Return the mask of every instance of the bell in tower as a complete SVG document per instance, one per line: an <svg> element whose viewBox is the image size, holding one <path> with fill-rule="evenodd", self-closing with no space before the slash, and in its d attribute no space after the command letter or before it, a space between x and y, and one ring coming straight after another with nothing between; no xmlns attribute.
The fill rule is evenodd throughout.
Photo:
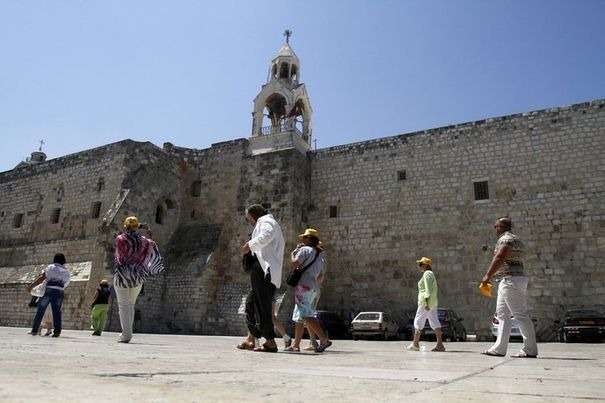
<svg viewBox="0 0 605 403"><path fill-rule="evenodd" d="M253 122L252 126L251 141L252 152L256 154L294 147L304 153L309 150L311 142L311 121L312 111L309 97L304 84L300 82L300 61L290 46L289 42L292 32L287 29L284 33L286 40L271 62L268 74L267 82L263 85L261 90L254 100Z"/></svg>

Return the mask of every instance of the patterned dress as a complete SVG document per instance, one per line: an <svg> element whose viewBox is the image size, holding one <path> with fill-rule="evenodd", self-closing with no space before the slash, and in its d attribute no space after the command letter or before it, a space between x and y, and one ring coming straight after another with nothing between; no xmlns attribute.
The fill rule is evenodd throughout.
<svg viewBox="0 0 605 403"><path fill-rule="evenodd" d="M115 251L113 271L114 277L114 285L119 287L128 288L133 288L143 283L147 277L158 274L164 270L164 264L156 243L134 231L127 231L117 236L115 244Z"/></svg>

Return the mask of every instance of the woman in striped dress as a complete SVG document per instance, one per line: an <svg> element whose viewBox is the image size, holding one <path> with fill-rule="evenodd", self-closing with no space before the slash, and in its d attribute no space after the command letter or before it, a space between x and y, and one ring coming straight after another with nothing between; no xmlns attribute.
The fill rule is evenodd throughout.
<svg viewBox="0 0 605 403"><path fill-rule="evenodd" d="M139 223L138 219L134 216L124 219L124 231L116 237L115 245L114 274L113 282L119 309L119 314L122 333L118 341L126 344L131 340L135 309L134 308L137 298L141 290L143 283L147 277L160 273L164 268L163 261L156 244L153 240L147 238L138 233Z"/></svg>

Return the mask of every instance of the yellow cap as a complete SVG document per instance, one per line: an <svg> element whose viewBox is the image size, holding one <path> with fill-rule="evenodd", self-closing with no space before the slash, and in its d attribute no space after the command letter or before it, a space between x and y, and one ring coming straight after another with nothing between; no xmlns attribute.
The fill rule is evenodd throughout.
<svg viewBox="0 0 605 403"><path fill-rule="evenodd" d="M423 257L415 262L418 264L422 264L430 266L432 265L432 260L430 258L426 257Z"/></svg>
<svg viewBox="0 0 605 403"><path fill-rule="evenodd" d="M138 229L140 224L138 218L134 216L129 216L131 217L127 217L124 221L124 228L132 230L133 229Z"/></svg>
<svg viewBox="0 0 605 403"><path fill-rule="evenodd" d="M318 231L312 228L307 228L304 233L299 235L299 238L307 237L310 236L319 239L319 235Z"/></svg>
<svg viewBox="0 0 605 403"><path fill-rule="evenodd" d="M486 297L492 298L492 287L493 287L491 283L483 283L483 282L479 284L479 288L480 294Z"/></svg>

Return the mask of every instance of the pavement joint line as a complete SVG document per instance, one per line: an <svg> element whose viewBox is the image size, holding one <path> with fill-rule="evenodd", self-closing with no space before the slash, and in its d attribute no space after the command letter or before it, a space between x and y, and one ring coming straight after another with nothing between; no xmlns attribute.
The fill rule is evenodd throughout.
<svg viewBox="0 0 605 403"><path fill-rule="evenodd" d="M423 390L409 393L412 395L424 392L429 391L435 390L442 387L453 384L460 381L474 377L481 374L492 370L496 368L504 365L514 360L513 358L509 358L490 366L459 377L448 380L441 381L437 386L424 388Z"/></svg>
<svg viewBox="0 0 605 403"><path fill-rule="evenodd" d="M557 398L577 400L592 400L601 401L605 400L601 397L587 396L571 396L565 395L543 394L534 393L512 392L505 392L489 390L490 391L483 391L478 393L488 393L492 395L518 396L521 397L529 397L552 398Z"/></svg>

